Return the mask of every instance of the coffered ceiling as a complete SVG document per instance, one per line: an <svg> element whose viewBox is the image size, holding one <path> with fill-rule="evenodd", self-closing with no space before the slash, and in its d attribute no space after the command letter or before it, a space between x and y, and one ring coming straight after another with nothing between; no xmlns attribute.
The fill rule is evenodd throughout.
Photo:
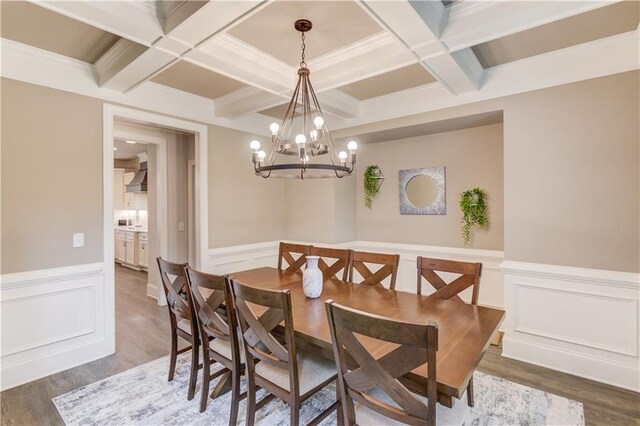
<svg viewBox="0 0 640 426"><path fill-rule="evenodd" d="M551 1L478 1L380 0L288 1L284 0L206 1L42 1L2 2L2 75L41 81L55 80L51 85L63 86L145 107L154 107L163 99L163 112L252 130L281 116L294 86L300 51L300 34L293 29L294 20L305 17L313 22L313 29L307 35L307 60L313 84L330 124L338 128L466 103L639 68L638 23L639 3L633 0ZM65 55L88 63L84 68L64 63ZM46 72L47 65L60 70L60 74ZM32 47L55 53L47 56Z"/></svg>

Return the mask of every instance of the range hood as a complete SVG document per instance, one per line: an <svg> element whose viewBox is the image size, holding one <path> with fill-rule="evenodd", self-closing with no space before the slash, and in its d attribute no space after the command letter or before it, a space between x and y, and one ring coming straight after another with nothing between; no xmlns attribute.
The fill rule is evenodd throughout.
<svg viewBox="0 0 640 426"><path fill-rule="evenodd" d="M139 156L142 161L140 161L140 168L133 178L130 183L126 185L126 192L143 193L147 193L147 160L146 155L143 156Z"/></svg>

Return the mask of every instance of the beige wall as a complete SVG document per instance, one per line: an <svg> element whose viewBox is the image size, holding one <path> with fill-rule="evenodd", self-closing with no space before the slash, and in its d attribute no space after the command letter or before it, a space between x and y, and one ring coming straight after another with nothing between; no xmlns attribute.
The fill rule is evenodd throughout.
<svg viewBox="0 0 640 426"><path fill-rule="evenodd" d="M102 262L102 101L3 78L1 90L2 208L2 258L1 273L8 273L97 262ZM85 248L72 248L72 234L78 232L85 233Z"/></svg>
<svg viewBox="0 0 640 426"><path fill-rule="evenodd" d="M632 272L640 272L640 106L639 72L634 71L518 95L360 126L339 132L338 137L447 119L496 110L504 110L504 212L505 221L504 236L505 258L510 260Z"/></svg>
<svg viewBox="0 0 640 426"><path fill-rule="evenodd" d="M329 244L355 240L356 217L355 212L355 178L351 176L340 179L286 179L286 217L285 238L289 240L304 241Z"/></svg>
<svg viewBox="0 0 640 426"><path fill-rule="evenodd" d="M477 187L484 189L488 196L490 227L488 231L474 231L470 247L485 249L502 250L504 238L503 201L503 124L487 126L393 141L360 145L357 172L357 239L364 241L377 241L453 247L464 247L460 229L462 216L458 204L460 192ZM437 166L446 166L446 215L401 215L399 209L399 170ZM386 178L371 210L363 205L363 170L370 165L378 165Z"/></svg>
<svg viewBox="0 0 640 426"><path fill-rule="evenodd" d="M209 126L208 130L209 144L208 148L209 164L209 244L210 248L277 240L283 238L285 226L285 182L281 179L263 179L255 176L252 167L249 143L256 136L246 133L221 127ZM257 137L263 145L271 142L265 138Z"/></svg>

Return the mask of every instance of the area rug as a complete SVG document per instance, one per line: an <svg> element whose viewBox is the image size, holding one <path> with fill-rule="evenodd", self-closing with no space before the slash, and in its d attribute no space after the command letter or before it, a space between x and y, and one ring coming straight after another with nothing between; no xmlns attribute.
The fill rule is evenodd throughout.
<svg viewBox="0 0 640 426"><path fill-rule="evenodd" d="M199 412L199 387L195 398L191 402L186 399L190 357L188 353L179 356L175 377L171 383L167 381L169 358L165 357L56 397L52 399L66 425L228 425L230 401L230 394L225 395L215 400L210 400L204 413ZM476 372L474 376L475 406L467 417L466 424L475 425L584 425L583 407L581 403L482 373ZM301 407L301 424L306 424L335 400L335 387L325 388ZM287 425L289 421L289 409L283 402L275 400L258 411L256 425ZM241 401L238 424L244 424L247 406ZM336 425L335 412L324 421L323 425ZM456 403L466 403L465 397Z"/></svg>

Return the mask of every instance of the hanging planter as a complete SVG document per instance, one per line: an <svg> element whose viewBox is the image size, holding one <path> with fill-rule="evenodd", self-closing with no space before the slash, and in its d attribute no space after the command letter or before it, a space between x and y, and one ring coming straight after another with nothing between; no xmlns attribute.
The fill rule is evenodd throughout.
<svg viewBox="0 0 640 426"><path fill-rule="evenodd" d="M365 169L364 176L364 203L367 208L371 209L373 201L377 195L384 180L384 177L380 169L377 165L370 165Z"/></svg>
<svg viewBox="0 0 640 426"><path fill-rule="evenodd" d="M459 204L463 215L461 222L462 222L462 227L461 231L465 246L468 245L471 239L471 231L475 226L485 231L488 227L488 222L486 198L485 192L479 188L475 188L461 193Z"/></svg>

